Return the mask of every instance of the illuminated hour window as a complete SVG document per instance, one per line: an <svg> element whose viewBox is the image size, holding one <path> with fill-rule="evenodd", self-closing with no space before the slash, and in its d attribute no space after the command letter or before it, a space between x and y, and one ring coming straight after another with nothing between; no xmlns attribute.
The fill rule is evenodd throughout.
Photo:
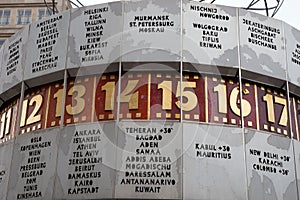
<svg viewBox="0 0 300 200"><path fill-rule="evenodd" d="M10 12L11 14L10 10L0 10L0 24L9 24Z"/></svg>
<svg viewBox="0 0 300 200"><path fill-rule="evenodd" d="M47 9L39 9L38 12L38 20L42 19L43 18L51 15L51 10Z"/></svg>
<svg viewBox="0 0 300 200"><path fill-rule="evenodd" d="M30 23L31 15L32 11L29 9L19 9L18 11L17 24L28 24Z"/></svg>

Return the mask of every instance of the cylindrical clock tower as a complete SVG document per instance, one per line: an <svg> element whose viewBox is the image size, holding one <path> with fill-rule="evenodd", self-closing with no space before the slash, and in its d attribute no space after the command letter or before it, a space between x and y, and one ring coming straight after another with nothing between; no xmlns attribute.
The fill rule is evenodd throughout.
<svg viewBox="0 0 300 200"><path fill-rule="evenodd" d="M0 199L209 199L299 199L300 149L299 137L300 121L300 32L284 22L238 8L207 4L186 0L139 0L114 2L75 9L54 15L31 24L7 40L0 51L1 76L0 87Z"/></svg>

